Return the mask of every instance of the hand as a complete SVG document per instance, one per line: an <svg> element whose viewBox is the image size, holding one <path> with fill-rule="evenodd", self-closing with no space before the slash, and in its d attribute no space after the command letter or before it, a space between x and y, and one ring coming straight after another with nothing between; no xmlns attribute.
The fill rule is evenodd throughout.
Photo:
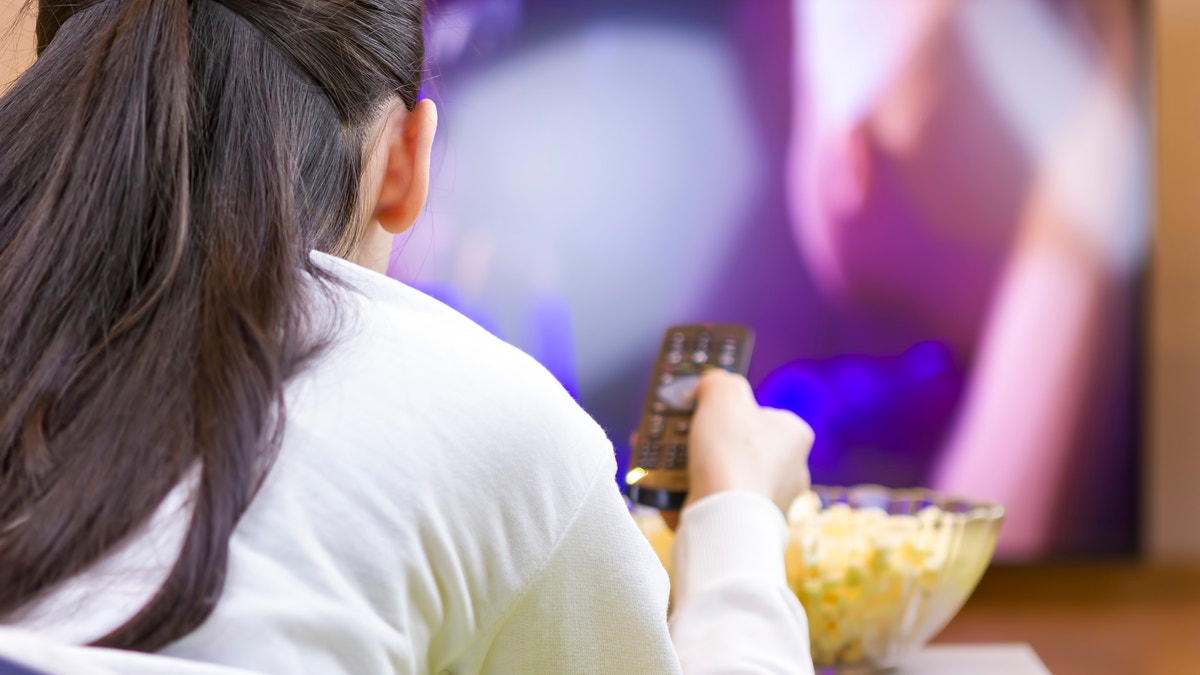
<svg viewBox="0 0 1200 675"><path fill-rule="evenodd" d="M795 497L810 487L807 460L814 438L811 427L791 412L758 406L748 382L741 376L714 369L705 374L696 389L697 407L691 425L689 455L689 495L684 507L708 495L727 490L745 490L766 496L785 512ZM672 530L677 528L679 511L662 511L662 518ZM630 441L636 447L636 434Z"/></svg>
<svg viewBox="0 0 1200 675"><path fill-rule="evenodd" d="M689 493L685 506L709 495L728 490L742 490L760 494L770 499L784 512L798 495L809 487L810 478L806 462L814 439L812 429L795 414L782 410L760 407L745 377L714 369L705 373L696 390L697 406L691 425L689 448Z"/></svg>

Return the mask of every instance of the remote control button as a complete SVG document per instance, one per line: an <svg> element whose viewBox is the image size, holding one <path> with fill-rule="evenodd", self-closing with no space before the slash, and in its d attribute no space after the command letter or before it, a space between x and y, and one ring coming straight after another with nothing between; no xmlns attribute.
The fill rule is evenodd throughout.
<svg viewBox="0 0 1200 675"><path fill-rule="evenodd" d="M662 413L666 412L667 408L667 404L662 401L654 401L651 405L652 411L656 413ZM660 391L661 389L664 387L660 387Z"/></svg>
<svg viewBox="0 0 1200 675"><path fill-rule="evenodd" d="M665 423L663 417L656 415L649 420L648 430L651 439L660 439L665 429Z"/></svg>
<svg viewBox="0 0 1200 675"><path fill-rule="evenodd" d="M688 421L677 421L674 427L675 432L682 435L688 433L690 426Z"/></svg>
<svg viewBox="0 0 1200 675"><path fill-rule="evenodd" d="M718 358L718 364L723 367L728 368L732 366L736 363L737 355L737 344L735 340L731 339L727 339L722 342L720 354Z"/></svg>
<svg viewBox="0 0 1200 675"><path fill-rule="evenodd" d="M670 384L676 377L671 373L663 373L660 378L660 384Z"/></svg>
<svg viewBox="0 0 1200 675"><path fill-rule="evenodd" d="M692 362L698 364L706 364L710 359L708 352L710 352L712 336L708 333L701 333L698 337L695 349L692 355Z"/></svg>
<svg viewBox="0 0 1200 675"><path fill-rule="evenodd" d="M665 359L667 363L672 365L679 364L682 360L682 355L681 351L671 351L666 355Z"/></svg>
<svg viewBox="0 0 1200 675"><path fill-rule="evenodd" d="M675 411L692 411L695 405L694 396L695 389L699 382L700 375L696 374L678 376L670 383L659 386L656 394L658 400L652 404L652 411L661 412L668 408ZM655 406L662 406L661 410Z"/></svg>
<svg viewBox="0 0 1200 675"><path fill-rule="evenodd" d="M639 446L637 465L646 468L657 468L661 461L662 447L660 443L644 443Z"/></svg>
<svg viewBox="0 0 1200 675"><path fill-rule="evenodd" d="M686 468L687 462L687 450L686 445L680 444L673 444L668 449L665 468L669 470L677 470Z"/></svg>

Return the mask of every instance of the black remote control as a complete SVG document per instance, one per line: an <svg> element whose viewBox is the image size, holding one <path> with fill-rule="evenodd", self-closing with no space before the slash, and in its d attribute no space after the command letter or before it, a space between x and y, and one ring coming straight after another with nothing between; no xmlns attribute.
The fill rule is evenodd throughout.
<svg viewBox="0 0 1200 675"><path fill-rule="evenodd" d="M629 497L633 502L663 510L677 510L682 507L688 492L687 456L689 432L695 405L693 393L703 371L713 367L747 375L754 336L751 330L743 326L724 324L696 324L671 327L666 332L651 379L637 431L637 442L632 451L629 471L626 476Z"/></svg>

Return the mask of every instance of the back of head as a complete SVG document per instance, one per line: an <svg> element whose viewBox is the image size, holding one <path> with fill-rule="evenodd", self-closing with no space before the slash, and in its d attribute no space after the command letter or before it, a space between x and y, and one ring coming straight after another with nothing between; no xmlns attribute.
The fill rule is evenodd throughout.
<svg viewBox="0 0 1200 675"><path fill-rule="evenodd" d="M283 421L282 387L323 345L304 295L308 279L325 279L308 258L313 248L345 256L354 250L364 225L358 192L367 137L380 111L397 95L410 108L416 103L422 70L421 4L413 0L49 0L40 4L37 26L40 58L0 102L0 616L12 613L88 567L139 527L188 471L197 471L194 513L182 553L166 583L140 613L98 643L149 651L187 634L211 612L223 585L228 538L271 462Z"/></svg>

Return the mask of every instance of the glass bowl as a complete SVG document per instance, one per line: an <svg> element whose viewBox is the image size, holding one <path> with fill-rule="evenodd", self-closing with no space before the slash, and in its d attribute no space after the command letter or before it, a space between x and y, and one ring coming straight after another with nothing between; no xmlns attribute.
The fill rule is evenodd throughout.
<svg viewBox="0 0 1200 675"><path fill-rule="evenodd" d="M875 485L847 487L816 487L795 501L788 513L790 535L785 557L789 585L804 607L809 621L812 658L818 671L846 673L882 671L899 665L905 657L922 647L950 621L974 589L992 558L1005 511L1002 506L954 497L924 489L891 489ZM638 511L635 516L669 573L672 534L655 512Z"/></svg>

